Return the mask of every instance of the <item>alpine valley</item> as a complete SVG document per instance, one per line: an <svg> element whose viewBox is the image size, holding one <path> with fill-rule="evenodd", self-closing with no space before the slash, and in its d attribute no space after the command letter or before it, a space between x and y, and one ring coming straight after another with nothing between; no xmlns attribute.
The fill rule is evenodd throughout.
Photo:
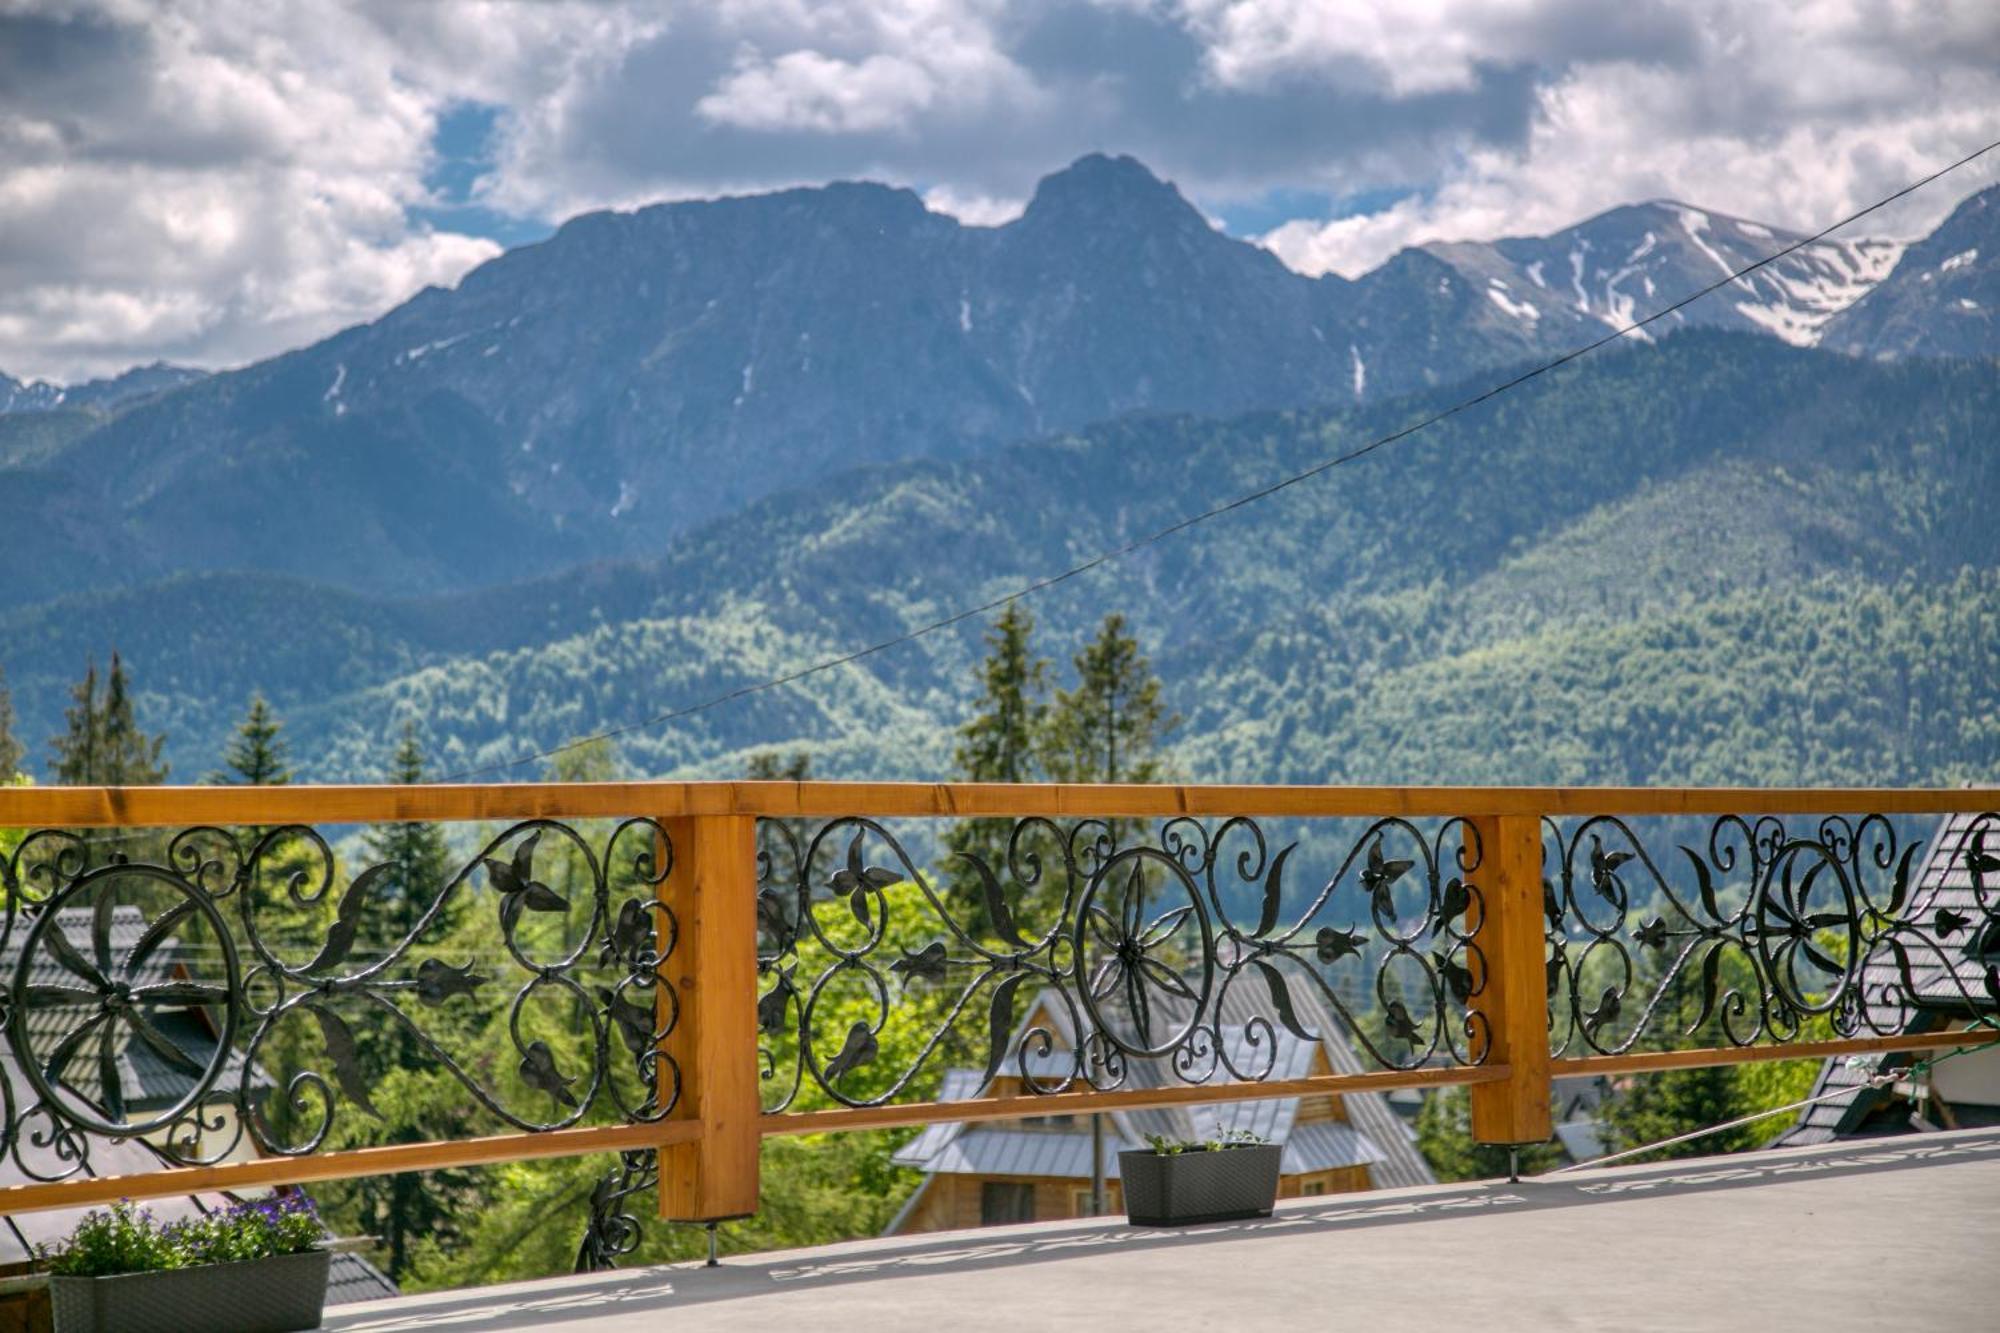
<svg viewBox="0 0 2000 1333"><path fill-rule="evenodd" d="M1411 248L1362 278L1306 277L1220 230L1136 161L1093 155L1044 180L1022 217L1001 227L965 227L905 191L862 183L584 216L362 326L247 368L210 375L159 366L74 390L0 379L0 659L29 743L51 734L86 660L121 650L180 781L210 770L253 688L271 696L303 778L374 777L407 719L443 771L485 766L688 705L908 631L1377 438L1656 310L1798 240L1781 229L1667 200L1620 207L1553 235ZM1131 619L1181 717L1175 768L1198 780L1901 783L1993 780L2000 740L2000 186L1966 200L1929 238L1807 245L1631 336L1377 452L1058 586L1033 601L1045 653L1064 658L1113 609ZM753 749L809 750L826 776L943 777L981 643L977 619L846 666L620 737L634 773L738 774Z"/></svg>

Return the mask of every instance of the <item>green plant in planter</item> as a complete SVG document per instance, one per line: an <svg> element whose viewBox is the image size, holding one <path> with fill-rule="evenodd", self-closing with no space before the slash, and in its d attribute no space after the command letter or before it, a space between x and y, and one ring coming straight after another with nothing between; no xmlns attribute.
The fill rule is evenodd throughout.
<svg viewBox="0 0 2000 1333"><path fill-rule="evenodd" d="M40 1253L47 1267L52 1320L56 1333L117 1329L127 1333L288 1333L321 1325L331 1260L325 1232L308 1198L288 1196L238 1205L221 1212L163 1224L128 1201L88 1214L66 1241Z"/></svg>
<svg viewBox="0 0 2000 1333"><path fill-rule="evenodd" d="M1128 1218L1137 1225L1166 1226L1270 1216L1278 1189L1283 1149L1253 1133L1238 1130L1201 1140L1179 1140L1149 1135L1149 1148L1120 1152L1119 1164Z"/></svg>
<svg viewBox="0 0 2000 1333"><path fill-rule="evenodd" d="M1220 1151L1228 1148L1264 1146L1270 1141L1255 1133L1245 1130L1230 1130L1217 1137L1201 1140L1177 1140L1158 1135L1147 1135L1147 1142L1154 1155L1172 1156L1196 1152Z"/></svg>
<svg viewBox="0 0 2000 1333"><path fill-rule="evenodd" d="M240 1204L218 1213L163 1224L155 1221L150 1210L137 1208L128 1200L87 1214L66 1241L41 1251L50 1274L62 1277L94 1277L173 1270L304 1253L323 1245L328 1235L310 1200L299 1194Z"/></svg>

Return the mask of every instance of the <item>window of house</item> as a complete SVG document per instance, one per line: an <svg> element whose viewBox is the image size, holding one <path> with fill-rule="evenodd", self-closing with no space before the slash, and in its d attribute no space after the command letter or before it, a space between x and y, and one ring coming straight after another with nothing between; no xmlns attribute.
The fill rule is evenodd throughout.
<svg viewBox="0 0 2000 1333"><path fill-rule="evenodd" d="M1325 1195L1326 1191L1326 1182L1322 1180L1310 1180L1302 1183L1300 1195L1308 1197Z"/></svg>
<svg viewBox="0 0 2000 1333"><path fill-rule="evenodd" d="M984 1182L981 1188L981 1225L995 1225L1034 1221L1034 1189L1030 1182Z"/></svg>

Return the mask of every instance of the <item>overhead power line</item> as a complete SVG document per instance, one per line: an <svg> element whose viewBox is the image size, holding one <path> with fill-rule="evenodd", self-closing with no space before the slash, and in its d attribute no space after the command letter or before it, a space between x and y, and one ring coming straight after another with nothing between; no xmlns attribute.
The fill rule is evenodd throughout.
<svg viewBox="0 0 2000 1333"><path fill-rule="evenodd" d="M625 736L779 688L888 651L997 610L1013 602L1040 593L1197 526L1249 506L1406 439L1577 360L1617 340L1657 322L1779 260L1822 241L1843 228L1906 197L2000 147L1998 139L1860 209L1641 318L1365 444L1330 457L1313 466L1193 514L1116 547L1106 549L1079 564L899 634L771 678L737 687L702 700L517 757L442 775L438 782L454 782L541 761L594 742Z"/></svg>

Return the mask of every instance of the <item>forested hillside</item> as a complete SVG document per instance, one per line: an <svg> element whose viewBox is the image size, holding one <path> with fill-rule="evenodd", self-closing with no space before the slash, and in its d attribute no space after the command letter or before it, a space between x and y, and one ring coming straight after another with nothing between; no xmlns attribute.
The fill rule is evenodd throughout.
<svg viewBox="0 0 2000 1333"><path fill-rule="evenodd" d="M1996 685L2000 376L1989 363L1869 364L1747 336L1695 332L1607 353L1263 503L1104 567L1036 599L1047 652L1068 652L1107 609L1126 613L1153 654L1184 725L1176 761L1187 777L1270 781L1938 781L1992 774L2000 755L2000 685ZM264 576L206 576L15 613L0 623L26 736L52 731L65 683L115 636L181 774L209 767L251 689L264 689L286 717L303 772L322 779L373 775L401 721L414 720L441 771L486 765L673 708L857 647L994 595L1354 445L1425 411L1445 395L1369 409L1229 418L1137 417L968 459L860 471L765 501L677 541L660 562L604 565L481 593L390 602ZM622 738L626 761L639 773L737 773L752 748L807 749L827 776L934 777L948 770L949 730L963 714L979 626L972 623L850 667Z"/></svg>

